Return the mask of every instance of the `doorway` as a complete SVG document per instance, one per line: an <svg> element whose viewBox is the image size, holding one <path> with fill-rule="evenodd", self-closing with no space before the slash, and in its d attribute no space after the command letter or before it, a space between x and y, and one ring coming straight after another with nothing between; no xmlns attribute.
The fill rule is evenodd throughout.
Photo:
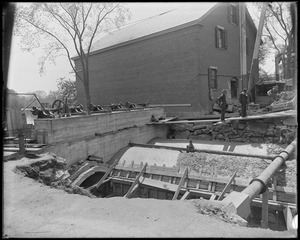
<svg viewBox="0 0 300 240"><path fill-rule="evenodd" d="M232 78L231 81L231 87L230 85L231 89L231 98L233 98L237 99L238 93L238 82L237 78Z"/></svg>

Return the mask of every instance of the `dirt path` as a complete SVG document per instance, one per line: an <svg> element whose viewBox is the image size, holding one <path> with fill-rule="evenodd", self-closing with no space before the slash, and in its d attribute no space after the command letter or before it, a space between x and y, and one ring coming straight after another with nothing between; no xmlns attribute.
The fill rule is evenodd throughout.
<svg viewBox="0 0 300 240"><path fill-rule="evenodd" d="M118 197L109 199L91 198L85 196L73 194L69 194L64 191L48 187L34 180L13 172L14 165L31 160L23 158L17 161L4 162L4 194L3 237L19 237L34 238L38 237L42 238L47 237L108 237L222 237L229 238L233 237L270 238L276 237L283 238L296 236L291 231L279 232L255 228L248 228L224 222L219 219L205 215L199 214L191 200L181 201L174 201L150 199L126 199Z"/></svg>

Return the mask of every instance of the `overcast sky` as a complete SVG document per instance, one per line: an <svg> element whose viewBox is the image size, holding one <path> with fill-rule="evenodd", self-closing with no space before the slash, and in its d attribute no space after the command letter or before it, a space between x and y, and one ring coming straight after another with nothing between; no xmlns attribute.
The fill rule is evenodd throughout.
<svg viewBox="0 0 300 240"><path fill-rule="evenodd" d="M68 79L75 80L75 75L71 73L71 68L67 59L63 57L57 58L56 65L51 64L47 64L47 68L44 75L40 76L39 72L38 61L41 53L38 51L33 52L35 53L22 52L19 45L19 39L13 36L12 40L10 62L8 81L8 88L20 93L23 93L31 91L41 90L47 92L57 90L57 80L61 77L65 77ZM146 18L157 15L166 11L174 9L189 3L185 2L147 3L143 3L135 2L133 3L127 3L127 5L130 9L132 14L132 18L129 22L134 22Z"/></svg>

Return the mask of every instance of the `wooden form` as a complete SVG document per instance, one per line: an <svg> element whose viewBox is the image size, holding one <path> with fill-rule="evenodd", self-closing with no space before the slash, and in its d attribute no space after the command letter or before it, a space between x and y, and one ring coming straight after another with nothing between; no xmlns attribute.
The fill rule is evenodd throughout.
<svg viewBox="0 0 300 240"><path fill-rule="evenodd" d="M98 188L104 181L114 168L117 164L119 160L117 158L114 162L105 173L101 179L100 178L99 182L93 185L86 189L89 190L89 191L94 188Z"/></svg>
<svg viewBox="0 0 300 240"><path fill-rule="evenodd" d="M236 170L229 180L224 189L221 193L217 200L222 200L222 199L224 196L226 192L227 191L228 191L230 187L232 182L234 181L237 171Z"/></svg>
<svg viewBox="0 0 300 240"><path fill-rule="evenodd" d="M138 183L141 176L143 176L144 173L146 169L147 165L147 163L145 163L145 164L141 171L137 176L135 180L128 191L125 195L124 197L129 198L130 198L130 197L134 191L135 189L133 188L137 188L138 185L136 184Z"/></svg>
<svg viewBox="0 0 300 240"><path fill-rule="evenodd" d="M267 229L268 227L268 211L269 213L268 204L268 187L265 192L262 195L262 213L261 224L261 228L263 228Z"/></svg>
<svg viewBox="0 0 300 240"><path fill-rule="evenodd" d="M176 200L183 184L187 176L188 170L188 168L186 167L184 172L180 181L177 189L174 195L172 200Z"/></svg>
<svg viewBox="0 0 300 240"><path fill-rule="evenodd" d="M203 176L200 169L199 174L189 174L186 180L187 188L183 186L182 189L184 190L188 189L197 191L198 190L204 190L210 192L212 191L208 187L210 182L215 182L215 193L219 196L228 182L229 182L230 178L226 177ZM159 166L149 165L147 168L146 178L150 178L150 175L156 176L156 180L160 178L158 176L162 175L164 183L168 182L171 183L178 183L182 176L178 171L177 167L172 168ZM276 186L275 189L276 191L277 201L282 202L296 203L296 196L297 192L295 188ZM128 172L140 172L140 165L125 166L124 162L122 165L117 165L114 169L112 176L117 177L121 176L126 177L130 180ZM235 177L234 184L232 182L231 187L235 187L235 191L241 191L246 188L249 184L249 180L240 179ZM273 189L269 188L269 200L273 200L272 190Z"/></svg>
<svg viewBox="0 0 300 240"><path fill-rule="evenodd" d="M293 229L292 225L293 215L292 217L292 212L289 206L286 206L283 210L284 216L286 223L287 230L291 230Z"/></svg>

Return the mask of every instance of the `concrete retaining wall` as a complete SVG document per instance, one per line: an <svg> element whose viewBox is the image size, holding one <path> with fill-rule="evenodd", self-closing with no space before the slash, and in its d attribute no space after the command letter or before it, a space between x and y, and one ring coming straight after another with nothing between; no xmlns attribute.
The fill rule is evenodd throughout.
<svg viewBox="0 0 300 240"><path fill-rule="evenodd" d="M126 128L135 126L139 127L151 122L151 115L160 116L164 114L163 108L150 108L146 109L140 109L128 111L118 111L111 113L94 114L87 116L76 116L51 119L35 119L34 122L35 130L32 137L37 140L38 143L43 144L54 144L68 141L79 140L86 137L93 136L97 133L105 133L115 131Z"/></svg>
<svg viewBox="0 0 300 240"><path fill-rule="evenodd" d="M35 133L39 143L45 143L50 145L42 151L52 152L66 159L68 165L73 164L80 160L84 159L89 155L94 155L103 158L104 162L108 162L116 152L122 148L127 146L130 140L135 142L146 143L152 139L157 137L166 138L168 131L168 126L163 126L145 125L151 122L151 116L161 116L165 114L162 108L150 108L148 109L141 109L137 110L93 115L89 116L80 116L57 119L39 119L35 120Z"/></svg>

